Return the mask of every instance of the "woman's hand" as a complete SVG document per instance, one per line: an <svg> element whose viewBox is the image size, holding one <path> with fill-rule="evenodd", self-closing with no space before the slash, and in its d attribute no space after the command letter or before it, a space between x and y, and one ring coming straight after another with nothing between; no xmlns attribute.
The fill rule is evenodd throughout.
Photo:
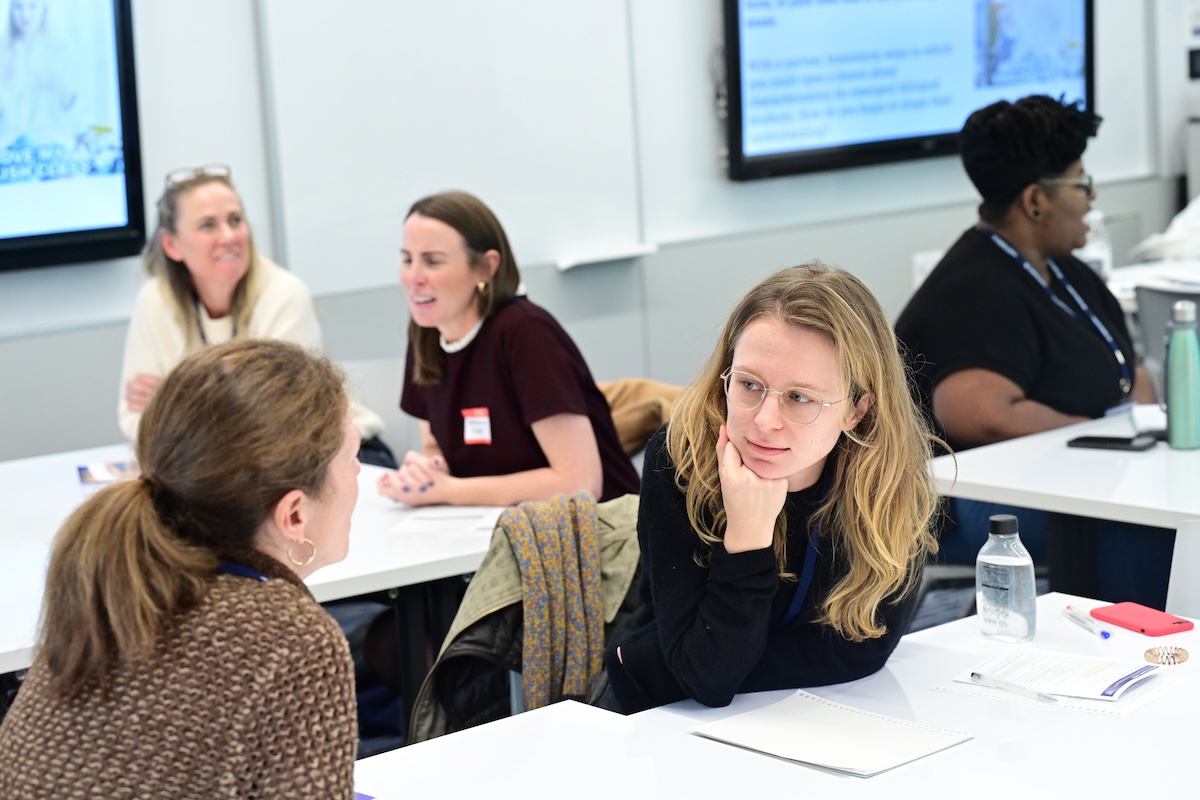
<svg viewBox="0 0 1200 800"><path fill-rule="evenodd" d="M439 455L431 456L415 451L408 451L399 469L383 474L377 482L380 493L396 501L412 506L419 506L449 503L450 485L455 480L449 473L444 458Z"/></svg>
<svg viewBox="0 0 1200 800"><path fill-rule="evenodd" d="M737 448L729 439L725 425L721 425L716 447L723 502L727 519L724 545L727 552L734 553L772 547L775 522L784 504L787 494L787 479L764 479L745 466Z"/></svg>
<svg viewBox="0 0 1200 800"><path fill-rule="evenodd" d="M160 375L140 374L126 383L125 390L125 399L129 410L135 413L142 413L151 397L157 389L162 379Z"/></svg>

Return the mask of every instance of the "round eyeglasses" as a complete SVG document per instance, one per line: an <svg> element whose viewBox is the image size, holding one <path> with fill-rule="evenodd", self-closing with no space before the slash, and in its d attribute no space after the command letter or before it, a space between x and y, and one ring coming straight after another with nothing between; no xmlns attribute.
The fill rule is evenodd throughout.
<svg viewBox="0 0 1200 800"><path fill-rule="evenodd" d="M752 411L758 409L769 392L773 392L779 396L781 414L785 420L793 424L808 425L816 421L824 408L842 402L845 398L835 401L826 402L815 392L807 388L793 387L781 391L769 388L759 377L747 372L729 369L719 377L724 385L726 396L730 405L741 410Z"/></svg>

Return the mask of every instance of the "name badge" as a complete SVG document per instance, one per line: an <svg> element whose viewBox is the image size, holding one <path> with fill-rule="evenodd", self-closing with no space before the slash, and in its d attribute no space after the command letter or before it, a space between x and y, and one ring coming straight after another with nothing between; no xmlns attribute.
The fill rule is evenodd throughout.
<svg viewBox="0 0 1200 800"><path fill-rule="evenodd" d="M485 407L463 409L464 427L463 433L464 443L470 445L490 445L492 441L491 434L489 410Z"/></svg>

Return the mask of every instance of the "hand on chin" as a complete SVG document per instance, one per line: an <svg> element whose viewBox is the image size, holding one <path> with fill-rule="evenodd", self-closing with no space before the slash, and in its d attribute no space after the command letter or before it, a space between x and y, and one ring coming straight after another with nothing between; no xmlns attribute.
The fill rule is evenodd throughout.
<svg viewBox="0 0 1200 800"><path fill-rule="evenodd" d="M717 445L718 470L722 489L722 497L727 516L727 548L730 543L728 537L732 532L740 539L744 533L751 535L754 540L764 539L765 543L756 546L768 546L775 520L782 508L787 496L787 478L768 477L746 464L738 447L730 440L724 424L720 430Z"/></svg>

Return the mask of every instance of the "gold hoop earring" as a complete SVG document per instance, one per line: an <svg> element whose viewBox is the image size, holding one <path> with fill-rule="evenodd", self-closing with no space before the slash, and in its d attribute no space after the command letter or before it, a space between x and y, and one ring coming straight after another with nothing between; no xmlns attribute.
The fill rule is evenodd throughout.
<svg viewBox="0 0 1200 800"><path fill-rule="evenodd" d="M310 548L310 554L304 560L299 560L293 555L291 545L287 550L287 556L293 565L300 567L306 566L312 563L316 556L317 550L314 542L305 536L301 541L302 544L307 544Z"/></svg>
<svg viewBox="0 0 1200 800"><path fill-rule="evenodd" d="M477 290L480 295L482 295L486 293L488 286L487 282L481 281L477 285Z"/></svg>

